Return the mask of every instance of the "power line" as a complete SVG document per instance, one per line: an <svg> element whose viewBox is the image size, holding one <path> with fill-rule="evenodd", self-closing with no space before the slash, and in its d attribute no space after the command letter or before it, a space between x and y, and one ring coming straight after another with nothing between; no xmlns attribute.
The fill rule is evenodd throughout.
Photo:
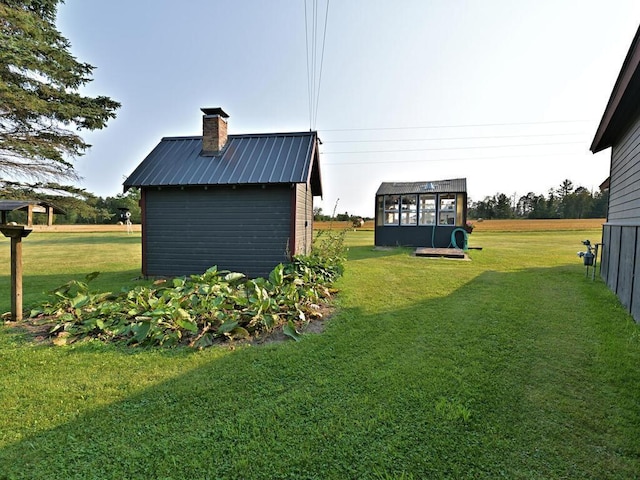
<svg viewBox="0 0 640 480"><path fill-rule="evenodd" d="M377 164L419 163L444 162L477 160L481 161L490 160L496 160L520 158L558 157L556 156L569 157L576 157L580 154L569 154L547 153L545 154L508 155L502 156L472 157L438 158L439 159L400 160L386 160L376 161L354 162L323 162L323 166L327 165L336 166L343 166L352 165L365 166Z"/></svg>
<svg viewBox="0 0 640 480"><path fill-rule="evenodd" d="M307 68L307 79L308 101L310 128L311 130L315 129L318 111L325 48L327 31L329 4L329 0L326 1L322 41L319 48L318 43L319 22L318 5L318 0L312 0L311 8L307 8L307 0L304 0L305 26L305 37ZM318 63L318 50L320 50L320 59Z"/></svg>
<svg viewBox="0 0 640 480"><path fill-rule="evenodd" d="M327 129L322 129L323 132L363 131L399 130L426 129L449 128L489 127L498 126L515 126L536 125L557 124L580 123L588 123L593 122L590 120L556 120L552 121L528 122L485 123L487 124L464 124L442 125L413 126L403 127L381 127L359 128Z"/></svg>
<svg viewBox="0 0 640 480"><path fill-rule="evenodd" d="M311 97L312 99L311 86L311 77L309 55L309 40L307 15L307 0L304 1L305 25L306 63L307 67L307 78L308 100L309 115L310 127L312 124L312 104Z"/></svg>
<svg viewBox="0 0 640 480"><path fill-rule="evenodd" d="M378 150L347 151L327 152L320 152L324 155L341 154L360 154L383 153L415 152L424 151L462 150L501 148L516 148L527 147L567 145L576 144L584 144L583 140L574 142L561 142L547 143L525 144L498 145L480 146L454 147L423 148L417 149Z"/></svg>
<svg viewBox="0 0 640 480"><path fill-rule="evenodd" d="M571 136L586 135L584 133L554 133L550 134L531 134L509 135L474 136L458 137L439 137L416 139L384 139L362 140L335 140L323 141L323 144L342 143L377 143L400 142L410 142L433 141L456 140L487 139L516 138L548 137Z"/></svg>
<svg viewBox="0 0 640 480"><path fill-rule="evenodd" d="M317 121L318 107L320 95L320 89L322 77L322 72L326 40L327 26L328 22L329 0L327 0L326 6L324 28L321 54L320 63L320 67L318 81L318 88L316 100L314 121L313 122L313 127L315 127Z"/></svg>

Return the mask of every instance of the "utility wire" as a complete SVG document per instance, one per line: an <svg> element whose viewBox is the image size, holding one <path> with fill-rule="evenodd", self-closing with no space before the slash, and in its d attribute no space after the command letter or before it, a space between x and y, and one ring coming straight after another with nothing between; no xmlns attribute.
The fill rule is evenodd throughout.
<svg viewBox="0 0 640 480"><path fill-rule="evenodd" d="M377 161L355 162L324 162L323 166L327 165L336 166L345 166L352 165L365 166L377 164L388 164L411 163L427 163L461 161L482 161L497 160L519 158L559 157L557 156L568 157L578 157L581 153L569 154L545 153L547 154L506 155L504 156L466 157L445 158L431 159L407 160L385 160Z"/></svg>
<svg viewBox="0 0 640 480"><path fill-rule="evenodd" d="M308 9L307 0L304 0L306 53L307 61L307 79L308 101L310 130L314 130L316 125L318 112L324 57L326 41L328 18L329 4L329 0L326 0L326 6L324 19L323 34L320 46L318 37L320 30L320 17L318 13L318 0L312 0L311 6ZM318 62L318 51L320 51L320 59Z"/></svg>
<svg viewBox="0 0 640 480"><path fill-rule="evenodd" d="M370 131L393 130L431 129L446 128L457 128L480 127L509 126L541 125L552 124L585 123L591 122L591 120L556 120L554 121L526 122L489 123L483 124L464 124L442 125L415 126L401 127L382 127L360 128L327 129L321 130L324 132L335 132L358 131Z"/></svg>
<svg viewBox="0 0 640 480"><path fill-rule="evenodd" d="M359 140L333 140L323 141L323 144L342 143L377 143L400 142L410 142L433 141L458 140L487 139L518 138L547 137L574 136L583 135L586 133L554 133L550 134L531 134L509 135L474 136L458 137L438 137L418 139L389 139Z"/></svg>
<svg viewBox="0 0 640 480"><path fill-rule="evenodd" d="M313 124L314 129L317 122L318 108L320 94L320 89L322 77L323 62L324 58L324 54L326 42L326 37L328 20L329 4L329 0L327 0L326 7L324 24L324 28L322 44L322 48L320 62L320 66L318 80L318 85L316 101L315 110L315 114Z"/></svg>
<svg viewBox="0 0 640 480"><path fill-rule="evenodd" d="M327 152L327 151L320 152L324 155L343 154L360 154L383 153L411 152L428 151L460 150L482 149L501 148L511 148L528 147L565 145L578 144L584 144L583 140L574 142L560 142L548 143L526 144L497 145L481 146L453 147L424 148L416 149L379 150L346 151Z"/></svg>
<svg viewBox="0 0 640 480"><path fill-rule="evenodd" d="M304 0L304 33L307 58L307 94L309 98L309 128L310 130L313 123L311 112L312 108L311 107L311 67L309 64L309 23L307 20L307 0Z"/></svg>

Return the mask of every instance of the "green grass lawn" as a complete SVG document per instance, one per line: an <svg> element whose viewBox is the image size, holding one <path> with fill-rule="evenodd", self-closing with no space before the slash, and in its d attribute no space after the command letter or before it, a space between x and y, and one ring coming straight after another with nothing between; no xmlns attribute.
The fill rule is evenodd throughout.
<svg viewBox="0 0 640 480"><path fill-rule="evenodd" d="M320 335L306 335L302 341L207 349L203 351L119 348L90 342L64 347L34 346L9 327L0 327L0 478L313 479L536 478L625 479L640 478L640 330L600 280L590 281L576 254L583 239L599 240L599 231L472 234L470 244L484 247L470 252L472 261L416 258L406 249L379 251L373 248L373 232L349 232L347 239L350 249L345 276L340 281L339 310ZM114 234L34 234L25 240L25 306L42 298L42 292L97 269L105 273L95 281L96 289L115 289L138 282L140 256L139 237ZM8 240L0 251L0 289L8 292ZM8 293L2 293L0 309L9 309Z"/></svg>

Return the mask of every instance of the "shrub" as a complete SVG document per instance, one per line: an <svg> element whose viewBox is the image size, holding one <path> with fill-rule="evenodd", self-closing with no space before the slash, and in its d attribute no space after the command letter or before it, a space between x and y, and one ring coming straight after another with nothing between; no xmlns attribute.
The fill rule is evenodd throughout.
<svg viewBox="0 0 640 480"><path fill-rule="evenodd" d="M283 326L284 333L297 340L299 326L315 317L320 317L320 304L329 301L335 291L331 286L344 271L344 235L333 235L315 242L310 255L295 256L289 264L276 266L267 278L248 279L241 273L219 270L214 266L203 274L156 281L152 286L139 286L116 293L90 293L89 283L98 273L89 274L84 281L71 281L54 290L51 301L31 312L31 318L38 323L51 326L49 333L57 344L66 344L80 339L91 338L134 345L159 345L170 346L182 344L198 348L208 347L218 340L247 338L271 331L278 326Z"/></svg>

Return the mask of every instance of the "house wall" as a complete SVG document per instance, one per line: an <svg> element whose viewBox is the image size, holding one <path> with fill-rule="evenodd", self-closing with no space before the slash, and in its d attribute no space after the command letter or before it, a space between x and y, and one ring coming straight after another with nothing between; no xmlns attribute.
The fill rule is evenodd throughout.
<svg viewBox="0 0 640 480"><path fill-rule="evenodd" d="M278 263L287 261L287 251L291 229L291 187L281 186L222 188L180 188L145 189L144 197L143 246L143 274L151 276L170 276L199 274L215 264L220 269L242 272L251 277L266 276Z"/></svg>
<svg viewBox="0 0 640 480"><path fill-rule="evenodd" d="M640 281L635 282L635 278L640 278L640 232L640 226L618 225L605 224L603 228L603 249L601 267L601 274L606 284L618 297L622 305L629 311L636 321L640 323Z"/></svg>
<svg viewBox="0 0 640 480"><path fill-rule="evenodd" d="M633 316L636 321L640 323L640 282L634 282L634 278L640 278L640 250L638 245L640 222L640 116L639 114L612 148L608 217L603 229L601 274L607 285L619 298L621 302Z"/></svg>
<svg viewBox="0 0 640 480"><path fill-rule="evenodd" d="M313 198L310 184L296 184L295 189L295 224L294 228L295 232L295 243L294 254L306 254L310 253L312 242L313 220Z"/></svg>
<svg viewBox="0 0 640 480"><path fill-rule="evenodd" d="M610 178L610 191L608 215L608 222L620 222L640 224L640 114L623 136L612 148L612 156Z"/></svg>

